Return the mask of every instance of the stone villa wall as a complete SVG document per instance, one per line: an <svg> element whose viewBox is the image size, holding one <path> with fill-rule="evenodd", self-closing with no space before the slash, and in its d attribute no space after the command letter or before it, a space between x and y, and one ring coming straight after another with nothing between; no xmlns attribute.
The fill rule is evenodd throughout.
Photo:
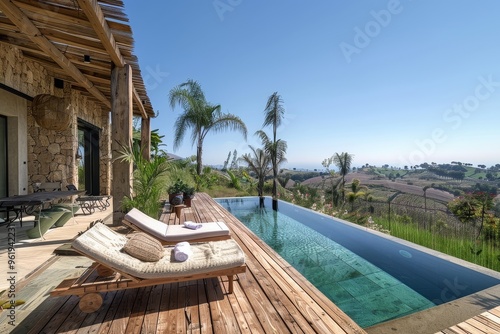
<svg viewBox="0 0 500 334"><path fill-rule="evenodd" d="M67 130L61 131L48 130L39 126L31 114L31 101L28 102L27 118L28 138L28 193L33 191L32 185L36 182L62 182L63 188L68 184L78 184L78 177L76 160L77 142L77 117L102 129L100 136L100 186L102 194L109 194L111 169L110 154L110 113L106 110L102 110L100 106L90 99L79 92L71 89L70 84L65 82L63 89L54 88L54 77L50 75L44 67L37 63L23 57L22 52L15 48L0 43L0 82L11 88L23 93L31 97L41 94L49 94L69 99L74 111L71 124Z"/></svg>

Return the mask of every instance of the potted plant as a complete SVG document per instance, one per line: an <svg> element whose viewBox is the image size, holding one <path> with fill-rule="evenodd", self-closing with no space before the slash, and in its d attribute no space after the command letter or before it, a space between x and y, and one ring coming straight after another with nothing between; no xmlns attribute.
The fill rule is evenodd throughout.
<svg viewBox="0 0 500 334"><path fill-rule="evenodd" d="M194 196L195 190L195 188L187 185L184 190L183 195L184 204L188 207L191 207L191 201Z"/></svg>
<svg viewBox="0 0 500 334"><path fill-rule="evenodd" d="M179 197L182 199L184 195L184 191L187 186L188 185L181 180L182 179L177 179L173 184L169 186L167 190L169 194L169 203L175 205L182 204L182 200L181 203L177 203Z"/></svg>

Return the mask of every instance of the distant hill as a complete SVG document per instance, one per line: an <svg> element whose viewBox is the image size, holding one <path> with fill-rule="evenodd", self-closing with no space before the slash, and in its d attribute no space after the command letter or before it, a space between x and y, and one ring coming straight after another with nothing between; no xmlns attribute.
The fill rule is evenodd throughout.
<svg viewBox="0 0 500 334"><path fill-rule="evenodd" d="M372 191L377 190L377 194L384 194L384 188L387 196L394 192L398 191L404 193L422 196L424 195L423 187L430 187L426 192L427 198L436 200L445 203L449 202L456 196L468 191L480 190L495 193L500 185L500 181L497 177L500 173L493 167L488 170L468 166L438 165L427 168L407 169L402 169L383 167L375 167L361 168L346 175L346 183L348 184L354 179L360 180L361 185L366 187ZM297 180L303 185L319 188L329 184L330 180L330 175L322 172L303 172L293 171L292 179Z"/></svg>

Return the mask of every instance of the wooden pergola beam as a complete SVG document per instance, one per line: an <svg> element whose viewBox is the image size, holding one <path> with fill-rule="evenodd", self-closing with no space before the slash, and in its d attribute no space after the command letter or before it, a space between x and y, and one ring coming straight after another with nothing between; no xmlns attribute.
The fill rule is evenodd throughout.
<svg viewBox="0 0 500 334"><path fill-rule="evenodd" d="M9 1L0 1L0 9L22 32L28 36L30 40L36 44L41 50L45 52L60 66L67 71L69 75L75 79L80 84L87 89L87 91L109 108L111 108L111 102L106 98L104 94L95 87L91 81L87 79L79 69L53 44L49 41L31 21L18 7L14 5L12 1L8 0Z"/></svg>
<svg viewBox="0 0 500 334"><path fill-rule="evenodd" d="M137 91L134 86L133 91L133 98L140 112L143 119L147 119L148 117L142 101Z"/></svg>
<svg viewBox="0 0 500 334"><path fill-rule="evenodd" d="M97 34L106 51L107 51L111 58L116 67L123 67L126 63L118 47L115 39L106 21L105 17L97 0L78 0L78 4L85 14L90 22L94 30ZM134 86L133 91L133 99L140 112L143 119L148 118L146 111L140 98Z"/></svg>
<svg viewBox="0 0 500 334"><path fill-rule="evenodd" d="M97 34L105 49L108 53L111 58L113 63L118 67L123 67L126 63L118 47L115 39L105 19L104 15L100 6L96 0L78 0L78 3L90 22L94 30Z"/></svg>

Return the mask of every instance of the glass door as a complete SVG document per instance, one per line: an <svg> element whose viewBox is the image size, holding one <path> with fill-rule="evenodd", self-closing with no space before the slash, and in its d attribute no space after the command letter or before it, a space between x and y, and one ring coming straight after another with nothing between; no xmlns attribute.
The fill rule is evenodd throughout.
<svg viewBox="0 0 500 334"><path fill-rule="evenodd" d="M79 180L78 185L78 190L85 190L88 195L100 195L100 167L99 152L100 130L96 127L86 122L79 120L78 123L78 148L77 157L80 156L79 160L77 159L78 165L78 176Z"/></svg>

